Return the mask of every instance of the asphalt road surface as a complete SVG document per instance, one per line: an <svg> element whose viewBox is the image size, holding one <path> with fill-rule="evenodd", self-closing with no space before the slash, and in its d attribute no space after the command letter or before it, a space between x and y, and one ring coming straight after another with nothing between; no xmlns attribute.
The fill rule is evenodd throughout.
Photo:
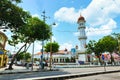
<svg viewBox="0 0 120 80"><path fill-rule="evenodd" d="M48 76L59 75L70 74L68 72L56 71L50 71L46 72L36 72L24 73L10 74L8 74L0 75L0 80L12 80L17 79L30 78L39 77Z"/></svg>
<svg viewBox="0 0 120 80"><path fill-rule="evenodd" d="M80 74L84 73L95 72L104 72L105 71L104 67L94 67L92 68L61 68L60 71L52 71L40 72L36 72L22 73L10 74L6 74L0 75L0 80L8 80L21 79L28 78L41 77L50 76L54 76L68 74L80 73ZM110 67L106 67L106 71L109 71L120 70L120 66L114 66ZM113 77L109 76L112 78L111 80L120 80L120 73L115 73L115 75L113 75ZM102 78L101 74L99 78L97 77L95 78L97 79L89 79L91 78L86 79L86 80L103 80L107 80L105 76L103 76L103 79ZM76 77L76 80L85 80L85 79L82 79L83 78L85 77L83 77L80 79L79 78L77 79ZM86 78L89 77L91 76L87 76ZM99 75L94 75L97 76L98 76ZM113 79L114 77L115 79ZM72 80L74 80L73 78ZM119 76L119 79L118 78Z"/></svg>
<svg viewBox="0 0 120 80"><path fill-rule="evenodd" d="M120 72L116 72L118 73L112 73L106 74L102 74L90 76L81 77L69 79L65 79L68 80L120 80Z"/></svg>

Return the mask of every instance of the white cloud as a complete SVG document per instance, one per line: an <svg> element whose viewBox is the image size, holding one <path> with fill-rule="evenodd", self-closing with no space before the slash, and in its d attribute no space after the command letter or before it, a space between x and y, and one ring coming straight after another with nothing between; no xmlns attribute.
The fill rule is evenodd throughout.
<svg viewBox="0 0 120 80"><path fill-rule="evenodd" d="M72 7L72 8L63 7L61 8L57 11L55 12L54 17L56 19L59 21L72 22L70 23L76 22L76 21L78 17L78 13L74 11L76 10Z"/></svg>
<svg viewBox="0 0 120 80"><path fill-rule="evenodd" d="M87 33L88 36L95 36L96 34L99 35L104 35L102 36L110 34L112 31L112 29L117 28L116 24L117 24L114 19L116 17L120 14L120 9L119 11L120 4L120 0L111 0L107 1L103 0L92 0L90 4L85 8L83 9L79 9L79 11L76 11L75 8L72 7L72 8L63 7L59 9L59 10L55 12L54 16L56 20L61 21L69 22L70 23L74 23L75 21L75 25L79 16L80 12L82 12L82 15L85 17L88 28L87 29L88 32ZM93 31L90 31L91 30Z"/></svg>
<svg viewBox="0 0 120 80"><path fill-rule="evenodd" d="M113 20L111 19L108 21L109 22L104 25L101 25L101 26L97 28L91 27L87 28L89 27L86 28L87 36L93 36L97 35L95 36L100 35L109 35L112 31L113 28L114 30L117 26L116 27L116 22Z"/></svg>
<svg viewBox="0 0 120 80"><path fill-rule="evenodd" d="M32 17L39 17L37 18L41 17L37 14L33 14L35 15L32 15Z"/></svg>
<svg viewBox="0 0 120 80"><path fill-rule="evenodd" d="M88 6L87 8L82 11L82 12L86 19L88 24L92 24L93 27L100 25L102 25L108 22L109 20L110 19L111 19L117 16L117 14L120 14L119 6L117 6L113 0L106 1L104 0L98 0L100 1L96 0L93 0ZM119 4L120 4L120 0L119 0Z"/></svg>
<svg viewBox="0 0 120 80"><path fill-rule="evenodd" d="M68 49L69 52L71 49L72 47L73 49L73 47L72 43L64 43L60 45L60 50L64 50L65 48Z"/></svg>

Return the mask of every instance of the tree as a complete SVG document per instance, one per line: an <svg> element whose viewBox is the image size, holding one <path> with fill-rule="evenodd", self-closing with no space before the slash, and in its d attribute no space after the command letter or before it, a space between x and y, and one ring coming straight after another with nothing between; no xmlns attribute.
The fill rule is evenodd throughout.
<svg viewBox="0 0 120 80"><path fill-rule="evenodd" d="M52 53L57 52L58 52L59 48L59 46L57 42L52 42L54 43L47 43L44 47L46 52L48 52L52 51ZM52 46L52 50L50 50L51 48L51 44Z"/></svg>
<svg viewBox="0 0 120 80"><path fill-rule="evenodd" d="M114 60L112 56L112 52L117 49L117 42L115 38L109 35L107 36L105 36L101 39L99 41L102 45L102 47L101 47L104 53L105 52L107 51L110 52L111 56L111 63L115 61Z"/></svg>
<svg viewBox="0 0 120 80"><path fill-rule="evenodd" d="M16 56L17 61L23 60L24 59L24 55L23 52L20 52L19 55Z"/></svg>
<svg viewBox="0 0 120 80"><path fill-rule="evenodd" d="M116 40L118 42L117 45L118 46L116 51L120 53L120 33L112 33L112 35Z"/></svg>
<svg viewBox="0 0 120 80"><path fill-rule="evenodd" d="M52 53L57 52L58 52L59 48L59 47L58 43L54 41L52 44L51 42L46 44L44 47L45 47L45 51L48 52L50 52L50 71L51 69L52 57Z"/></svg>
<svg viewBox="0 0 120 80"><path fill-rule="evenodd" d="M102 45L99 41L97 42L94 40L90 40L87 45L87 53L89 53L89 54L94 52L97 57L99 58L99 62L101 63L100 57L102 52L103 52L103 46Z"/></svg>
<svg viewBox="0 0 120 80"><path fill-rule="evenodd" d="M17 6L18 5L16 4L21 2L21 0L0 0L0 12L1 10L0 15L0 26L2 26L6 27L12 31L10 32L16 33L14 32L19 31L20 28L25 24L28 17L31 17L29 13L25 11L21 8Z"/></svg>
<svg viewBox="0 0 120 80"><path fill-rule="evenodd" d="M39 18L35 17L31 18L29 18L26 25L19 30L21 30L21 34L24 34L24 36L28 37L28 40L33 40L34 43L34 40L46 40L50 39L50 35L52 34L50 30L50 26L45 23L45 22L40 20Z"/></svg>
<svg viewBox="0 0 120 80"><path fill-rule="evenodd" d="M87 45L86 48L87 46L87 53L90 54L93 52L95 52L95 46L97 42L94 40L90 40Z"/></svg>
<svg viewBox="0 0 120 80"><path fill-rule="evenodd" d="M105 51L107 51L111 53L117 48L117 42L115 38L109 35L108 36L104 36L103 38L99 40L100 42L100 44L101 42L104 48L102 49Z"/></svg>
<svg viewBox="0 0 120 80"><path fill-rule="evenodd" d="M25 61L29 61L27 60L31 58L31 54L29 52L25 52L27 53L24 53L24 57Z"/></svg>
<svg viewBox="0 0 120 80"><path fill-rule="evenodd" d="M10 40L7 41L9 41L8 43L13 46L16 46L16 44L23 43L23 44L19 50L18 50L16 54L13 58L10 64L8 69L13 69L12 66L16 56L18 55L25 46L27 46L27 44L30 44L36 40L41 40L45 39L43 40L49 39L51 34L52 34L50 30L50 27L42 21L40 19L36 18L32 18L29 12L24 11L23 9L16 5L22 1L20 0L0 0L0 26L5 27L7 27L13 34Z"/></svg>
<svg viewBox="0 0 120 80"><path fill-rule="evenodd" d="M49 26L39 19L39 18L34 17L32 18L28 18L26 23L27 24L23 25L24 26L20 28L18 32L16 32L17 37L12 37L12 40L8 40L11 42L10 44L13 45L11 43L13 43L16 44L20 42L23 43L24 43L22 47L21 47L13 58L10 65L9 64L9 69L12 69L12 66L16 56L20 54L19 53L22 49L24 47L28 44L30 44L36 40L41 40L45 39L43 40L49 39L51 34L50 27L51 26ZM17 41L19 41L16 43L13 42L15 41L13 40L17 40L15 42ZM43 36L44 33L44 38Z"/></svg>
<svg viewBox="0 0 120 80"><path fill-rule="evenodd" d="M17 61L23 60L27 61L30 57L31 59L31 54L29 52L25 52L23 51L19 53L20 54L16 56Z"/></svg>

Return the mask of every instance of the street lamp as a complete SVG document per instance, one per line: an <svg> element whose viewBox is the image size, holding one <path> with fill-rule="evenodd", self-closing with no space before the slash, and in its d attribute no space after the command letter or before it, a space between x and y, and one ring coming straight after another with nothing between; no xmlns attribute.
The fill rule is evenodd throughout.
<svg viewBox="0 0 120 80"><path fill-rule="evenodd" d="M52 34L51 34L50 38L50 44L51 42L50 49L50 71L52 67L52 65L51 67L52 61ZM55 22L51 25L50 24L51 30L51 32L52 33L52 25L56 25Z"/></svg>

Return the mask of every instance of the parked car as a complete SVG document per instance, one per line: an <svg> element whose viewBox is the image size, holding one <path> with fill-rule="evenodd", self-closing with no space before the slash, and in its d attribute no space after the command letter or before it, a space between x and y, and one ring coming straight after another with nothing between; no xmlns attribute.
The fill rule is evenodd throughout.
<svg viewBox="0 0 120 80"><path fill-rule="evenodd" d="M35 66L39 66L40 62L38 61L37 60L34 64Z"/></svg>
<svg viewBox="0 0 120 80"><path fill-rule="evenodd" d="M32 67L32 62L25 62L23 66L28 67L26 66Z"/></svg>
<svg viewBox="0 0 120 80"><path fill-rule="evenodd" d="M30 62L28 63L29 67L32 67L32 62Z"/></svg>
<svg viewBox="0 0 120 80"><path fill-rule="evenodd" d="M15 65L18 66L23 66L22 62L18 61L17 62Z"/></svg>

